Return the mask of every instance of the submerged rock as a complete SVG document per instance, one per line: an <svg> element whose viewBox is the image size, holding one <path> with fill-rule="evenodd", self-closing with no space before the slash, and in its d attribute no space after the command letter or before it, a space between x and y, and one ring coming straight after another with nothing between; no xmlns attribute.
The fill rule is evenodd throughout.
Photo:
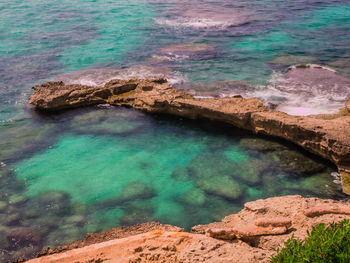
<svg viewBox="0 0 350 263"><path fill-rule="evenodd" d="M119 218L119 224L123 226L135 225L136 224L152 221L152 215L155 211L155 207L147 200L137 200L135 201L130 202L123 208L124 214L120 217Z"/></svg>
<svg viewBox="0 0 350 263"><path fill-rule="evenodd" d="M151 198L155 196L156 195L156 191L150 186L141 182L131 182L126 185L122 190L120 194L118 194L114 197L108 198L101 201L95 203L95 207L102 209L106 207L114 207L122 205L124 203L137 200L146 200Z"/></svg>
<svg viewBox="0 0 350 263"><path fill-rule="evenodd" d="M306 192L310 192L314 195L319 196L331 196L336 197L339 193L339 187L337 184L333 183L332 178L329 171L321 173L319 173L309 177L305 178L300 178L297 182L289 181L285 186L286 189L297 189Z"/></svg>
<svg viewBox="0 0 350 263"><path fill-rule="evenodd" d="M50 190L48 191L42 192L38 194L35 198L38 204L41 209L45 209L47 212L51 212L57 215L66 215L70 213L71 211L71 205L70 196L67 192L61 191Z"/></svg>
<svg viewBox="0 0 350 263"><path fill-rule="evenodd" d="M245 182L249 184L257 184L261 179L262 175L264 171L271 167L271 163L267 161L256 159L250 159L250 160L242 162L237 162L234 167L232 171L233 172L233 176L238 179L238 178Z"/></svg>
<svg viewBox="0 0 350 263"><path fill-rule="evenodd" d="M138 119L140 117L140 113L131 111L126 111L122 109L99 109L97 110L91 111L77 116L73 118L71 127L76 131L83 133L87 133L118 134L127 134L138 131L142 127L143 123Z"/></svg>
<svg viewBox="0 0 350 263"><path fill-rule="evenodd" d="M22 155L31 151L47 140L49 135L53 130L53 124L44 124L29 122L29 124L27 120L16 121L16 122L5 125L0 126L0 162L8 160L8 159L17 158ZM0 174L1 176L1 171L7 167L0 167Z"/></svg>
<svg viewBox="0 0 350 263"><path fill-rule="evenodd" d="M277 56L277 57L268 63L273 64L277 64L283 66L290 66L298 64L313 64L318 63L318 62L317 58L309 56L302 56L285 54L283 55Z"/></svg>
<svg viewBox="0 0 350 263"><path fill-rule="evenodd" d="M190 180L189 177L187 167L178 167L176 168L175 168L171 174L171 177L176 180L180 181L184 181L185 182Z"/></svg>
<svg viewBox="0 0 350 263"><path fill-rule="evenodd" d="M267 152L271 151L287 149L288 148L284 145L280 143L273 141L265 139L259 138L242 138L240 141L240 147L246 150L251 151Z"/></svg>
<svg viewBox="0 0 350 263"><path fill-rule="evenodd" d="M0 201L0 213L1 213L5 212L7 207L7 203L4 201Z"/></svg>
<svg viewBox="0 0 350 263"><path fill-rule="evenodd" d="M125 186L118 198L121 202L132 201L130 200L141 199L148 199L154 197L156 194L155 190L150 186L140 182L131 182Z"/></svg>
<svg viewBox="0 0 350 263"><path fill-rule="evenodd" d="M54 231L50 232L50 233L47 238L46 243L47 246L55 247L56 246L69 243L74 241L80 238L82 238L83 235L82 230L73 225L65 225Z"/></svg>
<svg viewBox="0 0 350 263"><path fill-rule="evenodd" d="M199 188L210 194L212 194L228 199L233 200L237 199L243 195L245 189L244 185L238 183L232 178L228 176L222 176L218 175L217 177L206 177L200 178L195 181L195 185Z"/></svg>
<svg viewBox="0 0 350 263"><path fill-rule="evenodd" d="M267 154L271 159L276 167L278 167L283 171L300 176L320 172L326 169L325 165L314 160L304 155L299 152L291 150L284 150L272 152Z"/></svg>
<svg viewBox="0 0 350 263"><path fill-rule="evenodd" d="M187 191L182 195L179 197L179 201L187 205L192 206L200 206L204 204L206 200L206 196L204 192L202 190L195 188Z"/></svg>
<svg viewBox="0 0 350 263"><path fill-rule="evenodd" d="M346 57L348 58L342 58L338 60L328 63L327 65L331 67L336 69L337 71L338 72L344 76L350 78L350 57Z"/></svg>
<svg viewBox="0 0 350 263"><path fill-rule="evenodd" d="M16 206L20 206L19 207L26 203L29 199L27 196L20 194L14 194L16 195L11 195L8 200L10 205Z"/></svg>
<svg viewBox="0 0 350 263"><path fill-rule="evenodd" d="M8 248L10 244L7 238L6 232L2 230L0 230L0 248L2 249L6 249ZM0 253L1 255L1 251Z"/></svg>
<svg viewBox="0 0 350 263"><path fill-rule="evenodd" d="M33 245L39 245L43 237L41 233L37 230L33 228L29 227L26 228L22 228L15 230L14 230L7 234L7 238L10 245L13 248L23 247Z"/></svg>

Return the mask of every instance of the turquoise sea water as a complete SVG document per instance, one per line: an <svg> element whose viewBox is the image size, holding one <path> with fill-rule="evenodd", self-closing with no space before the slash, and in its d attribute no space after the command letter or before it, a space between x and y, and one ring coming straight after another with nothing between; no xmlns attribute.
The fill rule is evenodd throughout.
<svg viewBox="0 0 350 263"><path fill-rule="evenodd" d="M107 1L103 0L85 1L15 1L0 2L0 240L0 262L33 255L44 246L55 246L81 238L85 233L105 230L111 227L153 221L178 225L188 229L194 225L220 220L226 215L240 210L245 202L277 195L296 194L326 198L344 198L331 175L335 167L288 144L254 136L232 127L210 122L192 122L167 116L153 116L132 110L109 107L97 107L68 111L51 115L35 112L26 102L31 92L31 86L55 78L63 78L67 81L92 84L114 77L138 76L142 77L165 76L179 88L202 93L246 92L248 84L251 94L257 89L285 103L299 97L297 92L282 95L271 88L289 66L300 62L333 65L341 76L349 78L350 36L350 1L232 1L193 1L189 2L157 0ZM330 97L319 97L317 93L310 95L314 108L323 112L333 110L325 105L341 106L346 97L336 100L330 90ZM13 243L9 238L15 230L29 228L39 235L38 239ZM207 49L182 51L168 45L186 43L204 44ZM238 89L236 81L245 82Z"/></svg>

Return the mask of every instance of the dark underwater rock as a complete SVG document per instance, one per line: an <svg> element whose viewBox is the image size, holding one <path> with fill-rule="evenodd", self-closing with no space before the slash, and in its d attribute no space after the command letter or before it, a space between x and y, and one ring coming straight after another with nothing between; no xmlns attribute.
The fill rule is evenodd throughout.
<svg viewBox="0 0 350 263"><path fill-rule="evenodd" d="M70 214L71 210L71 204L70 195L63 191L48 190L50 191L40 192L35 198L40 208L57 215L65 215Z"/></svg>
<svg viewBox="0 0 350 263"><path fill-rule="evenodd" d="M274 165L280 168L281 170L296 176L308 175L320 172L326 169L325 165L314 160L304 155L299 152L291 150L284 150L282 151L277 151L268 153L268 155L274 163Z"/></svg>
<svg viewBox="0 0 350 263"><path fill-rule="evenodd" d="M14 230L7 234L7 238L10 245L13 248L23 247L31 245L39 245L43 237L41 233L37 230L33 228L29 227L26 228L22 228L15 230Z"/></svg>
<svg viewBox="0 0 350 263"><path fill-rule="evenodd" d="M273 141L265 139L259 138L244 138L240 140L240 147L246 150L250 150L262 152L274 151L276 150L287 149L287 147L280 143Z"/></svg>

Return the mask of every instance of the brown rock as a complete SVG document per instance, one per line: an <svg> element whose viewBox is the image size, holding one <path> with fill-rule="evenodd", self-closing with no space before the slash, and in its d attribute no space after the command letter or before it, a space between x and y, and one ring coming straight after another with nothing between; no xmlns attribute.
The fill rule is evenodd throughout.
<svg viewBox="0 0 350 263"><path fill-rule="evenodd" d="M344 207L337 207L330 205L321 205L323 206L318 206L305 210L305 215L309 217L315 217L327 214L337 214L350 215L350 208L348 207L342 208Z"/></svg>
<svg viewBox="0 0 350 263"><path fill-rule="evenodd" d="M241 239L259 236L270 235L279 235L283 234L287 232L287 227L284 226L280 227L271 227L273 226L266 227L262 227L254 225L250 225L246 226L240 227L234 230L235 234L236 234L237 238Z"/></svg>
<svg viewBox="0 0 350 263"><path fill-rule="evenodd" d="M219 239L228 240L232 240L236 238L236 236L235 232L231 229L217 229L213 228L215 229L208 229L207 234L208 236Z"/></svg>
<svg viewBox="0 0 350 263"><path fill-rule="evenodd" d="M264 227L270 227L268 226L277 227L284 227L282 226L289 228L292 224L292 222L290 218L286 217L280 217L278 218L264 218L258 219L255 221L255 225L257 226Z"/></svg>
<svg viewBox="0 0 350 263"><path fill-rule="evenodd" d="M345 105L346 110L349 112L350 112L350 99L348 99Z"/></svg>

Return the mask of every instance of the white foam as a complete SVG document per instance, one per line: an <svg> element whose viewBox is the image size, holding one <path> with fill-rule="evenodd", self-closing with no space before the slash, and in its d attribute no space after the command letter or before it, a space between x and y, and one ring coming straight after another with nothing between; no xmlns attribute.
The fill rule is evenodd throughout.
<svg viewBox="0 0 350 263"><path fill-rule="evenodd" d="M318 114L326 114L335 113L342 107L344 107L345 99L342 94L333 93L328 90L324 90L319 87L302 87L300 86L294 87L288 90L287 86L283 86L284 82L283 74L275 72L272 74L268 85L258 87L256 91L248 93L248 97L257 97L262 100L266 104L275 104L277 110L290 114L290 115L303 116ZM298 87L301 90L298 92Z"/></svg>
<svg viewBox="0 0 350 263"><path fill-rule="evenodd" d="M160 25L164 25L176 28L182 27L193 28L203 29L208 28L215 28L224 29L233 25L240 25L236 23L238 22L233 23L222 21L216 21L211 19L199 18L198 19L182 18L172 20L170 19L163 19L159 18L153 20Z"/></svg>
<svg viewBox="0 0 350 263"><path fill-rule="evenodd" d="M114 79L124 79L137 78L142 79L165 78L171 84L178 84L182 83L186 81L186 76L183 76L180 72L173 71L167 68L154 67L141 65L136 66L124 69L94 69L79 71L62 75L55 77L55 80L62 80L66 84L77 84L93 86L101 86Z"/></svg>

